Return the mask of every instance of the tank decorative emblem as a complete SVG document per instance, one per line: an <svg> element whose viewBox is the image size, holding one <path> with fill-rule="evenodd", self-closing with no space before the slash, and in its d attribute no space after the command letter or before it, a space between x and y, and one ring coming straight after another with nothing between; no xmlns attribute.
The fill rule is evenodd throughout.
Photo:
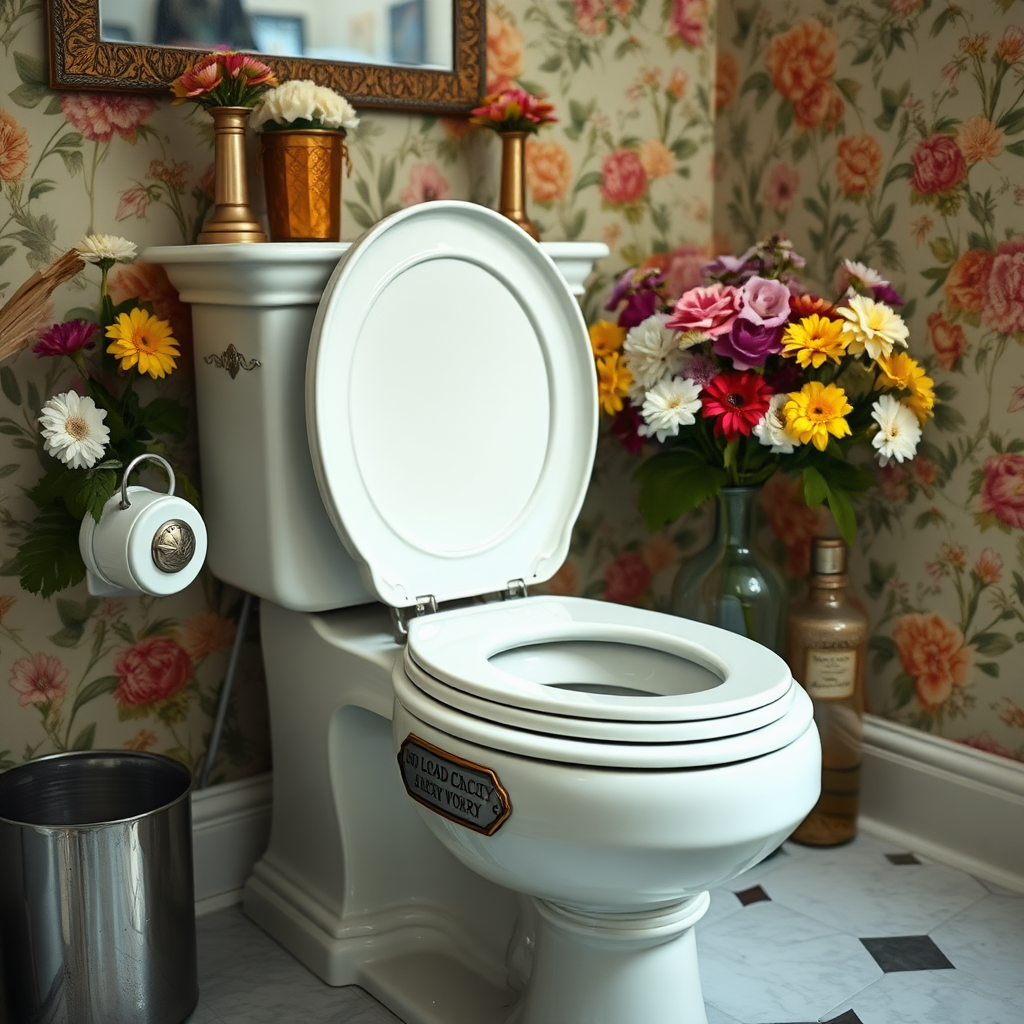
<svg viewBox="0 0 1024 1024"><path fill-rule="evenodd" d="M156 533L152 542L152 558L158 569L169 574L178 572L187 566L193 558L196 548L195 534L190 526L180 519L173 519L163 524Z"/></svg>
<svg viewBox="0 0 1024 1024"><path fill-rule="evenodd" d="M261 366L261 362L257 359L248 359L237 350L233 344L229 344L226 350L220 355L212 354L205 357L204 362L220 369L226 369L233 380L241 369L249 371Z"/></svg>
<svg viewBox="0 0 1024 1024"><path fill-rule="evenodd" d="M510 798L494 771L447 752L411 734L401 744L398 756L398 763L407 792L412 798L438 814L470 829L488 836L493 835L511 815Z"/></svg>

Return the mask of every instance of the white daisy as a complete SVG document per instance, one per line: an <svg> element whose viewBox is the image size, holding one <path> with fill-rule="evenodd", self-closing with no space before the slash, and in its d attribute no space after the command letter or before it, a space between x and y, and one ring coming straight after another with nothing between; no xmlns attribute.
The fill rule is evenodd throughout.
<svg viewBox="0 0 1024 1024"><path fill-rule="evenodd" d="M91 234L83 237L74 248L81 259L85 262L96 264L103 261L122 262L133 262L138 254L136 244L120 236L109 234Z"/></svg>
<svg viewBox="0 0 1024 1024"><path fill-rule="evenodd" d="M665 437L676 435L680 426L693 424L701 407L700 386L685 378L678 377L662 380L646 393L641 411L645 423L637 429L641 436L656 436L658 441L664 441Z"/></svg>
<svg viewBox="0 0 1024 1024"><path fill-rule="evenodd" d="M840 307L836 312L847 321L842 332L851 336L846 349L849 354L858 355L866 350L871 359L876 360L882 356L890 355L895 345L907 346L909 330L903 319L886 304L860 294L849 298L847 306Z"/></svg>
<svg viewBox="0 0 1024 1024"><path fill-rule="evenodd" d="M761 445L770 447L772 454L791 454L800 443L799 438L787 432L782 412L789 396L785 393L772 395L768 410L752 430Z"/></svg>
<svg viewBox="0 0 1024 1024"><path fill-rule="evenodd" d="M632 375L630 398L638 404L647 391L653 387L663 378L679 372L683 362L683 354L679 347L676 332L664 326L668 316L656 313L630 329L623 343L623 362Z"/></svg>
<svg viewBox="0 0 1024 1024"><path fill-rule="evenodd" d="M109 428L103 424L107 411L99 409L91 398L71 391L52 397L43 405L39 419L45 441L44 450L72 469L91 468L102 456L110 435Z"/></svg>
<svg viewBox="0 0 1024 1024"><path fill-rule="evenodd" d="M922 432L916 414L890 395L883 395L872 405L872 417L880 426L872 441L873 447L878 450L879 464L884 467L893 459L900 463L914 457Z"/></svg>
<svg viewBox="0 0 1024 1024"><path fill-rule="evenodd" d="M888 285L889 281L881 277L879 273L862 262L844 259L842 265L848 284L855 284L868 289Z"/></svg>

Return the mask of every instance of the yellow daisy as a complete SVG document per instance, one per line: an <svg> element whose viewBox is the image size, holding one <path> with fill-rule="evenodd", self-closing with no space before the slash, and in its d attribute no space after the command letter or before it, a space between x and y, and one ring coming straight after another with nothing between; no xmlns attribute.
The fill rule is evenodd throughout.
<svg viewBox="0 0 1024 1024"><path fill-rule="evenodd" d="M589 336L594 355L599 357L621 350L627 332L626 329L608 321L601 320L589 327Z"/></svg>
<svg viewBox="0 0 1024 1024"><path fill-rule="evenodd" d="M806 368L811 364L816 370L829 358L839 363L845 352L848 336L844 336L844 322L831 319L815 314L804 318L797 324L789 324L783 336L783 355L796 359L800 366Z"/></svg>
<svg viewBox="0 0 1024 1024"><path fill-rule="evenodd" d="M630 371L619 363L619 353L613 352L597 359L596 364L598 379L599 401L604 412L611 416L621 411L623 407L623 398L627 395L632 379Z"/></svg>
<svg viewBox="0 0 1024 1024"><path fill-rule="evenodd" d="M811 443L822 452L827 447L829 435L838 438L852 434L850 428L844 417L853 410L843 389L835 385L824 385L817 381L810 381L798 392L790 393L789 398L782 410L786 429L789 433L798 438L801 444Z"/></svg>
<svg viewBox="0 0 1024 1024"><path fill-rule="evenodd" d="M924 368L907 354L894 352L887 356L882 356L876 361L881 373L876 383L876 390L906 390L910 393L901 402L913 411L922 425L932 416L935 400L934 381L926 375Z"/></svg>
<svg viewBox="0 0 1024 1024"><path fill-rule="evenodd" d="M140 374L147 373L154 379L163 377L176 368L175 358L179 355L177 342L171 335L170 322L162 320L140 308L135 308L129 313L121 313L116 322L107 328L106 337L114 339L106 350L120 360L120 368L126 371L137 365Z"/></svg>

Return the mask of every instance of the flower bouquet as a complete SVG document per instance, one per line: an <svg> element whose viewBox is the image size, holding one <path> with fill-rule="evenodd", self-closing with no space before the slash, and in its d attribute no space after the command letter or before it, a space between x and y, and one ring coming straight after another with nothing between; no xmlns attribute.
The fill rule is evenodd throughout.
<svg viewBox="0 0 1024 1024"><path fill-rule="evenodd" d="M119 487L121 470L139 454L168 452L164 436L183 437L187 427L187 410L180 402L164 396L145 400L136 389L136 379L143 376L161 380L176 369L179 350L168 321L159 319L148 305L133 298L114 305L107 288L108 271L117 263L134 261L136 247L129 240L111 235L89 235L75 248L82 263L100 267L99 322L81 317L57 323L39 333L32 350L37 357L56 360L46 380L52 388L63 370L58 360L68 359L77 375L71 386L39 405L29 396L28 406L36 415L23 425L8 417L0 417L0 431L13 435L16 446L38 449L45 470L42 479L27 492L37 511L32 521L9 523L22 537L12 566L25 590L46 596L81 581L86 573L77 542L82 519L89 514L98 522L104 506ZM179 488L194 503L196 492L179 472Z"/></svg>
<svg viewBox="0 0 1024 1024"><path fill-rule="evenodd" d="M539 231L526 215L525 200L525 142L528 135L537 133L542 126L557 122L553 106L540 97L514 87L485 97L481 105L472 111L471 122L490 129L498 134L502 142L502 157L498 212L515 222L535 240L539 240Z"/></svg>
<svg viewBox="0 0 1024 1024"><path fill-rule="evenodd" d="M194 102L204 109L220 107L255 107L264 92L278 84L277 78L269 67L251 54L228 52L216 52L204 56L189 69L171 83L170 88L174 96L171 104L179 104L188 101Z"/></svg>
<svg viewBox="0 0 1024 1024"><path fill-rule="evenodd" d="M814 295L801 285L795 274L805 264L785 238L775 235L739 256L721 256L703 269L707 285L690 289L670 305L663 298L664 277L656 270L626 271L613 291L607 308L619 311L618 324L602 321L591 327L602 410L616 416L615 430L628 441L652 438L665 446L639 467L640 507L647 526L654 530L728 487L758 486L779 470L801 476L804 499L811 508L827 502L842 537L852 543L857 525L849 496L872 486L874 473L849 457L857 447L873 452L880 465L912 459L935 402L933 382L905 351L909 329L893 307L902 301L886 280L861 262L843 261L846 286L835 300Z"/></svg>

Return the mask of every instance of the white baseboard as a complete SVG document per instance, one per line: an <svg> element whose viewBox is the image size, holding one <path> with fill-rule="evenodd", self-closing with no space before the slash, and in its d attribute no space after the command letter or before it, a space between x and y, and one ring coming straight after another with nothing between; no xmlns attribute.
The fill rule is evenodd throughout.
<svg viewBox="0 0 1024 1024"><path fill-rule="evenodd" d="M266 847L269 834L271 810L271 775L265 774L192 792L193 839L196 909L197 914L208 913L241 901L243 885Z"/></svg>
<svg viewBox="0 0 1024 1024"><path fill-rule="evenodd" d="M861 825L867 833L901 844L928 857L1024 893L1024 765L869 715L865 717L865 740L861 802Z"/></svg>

